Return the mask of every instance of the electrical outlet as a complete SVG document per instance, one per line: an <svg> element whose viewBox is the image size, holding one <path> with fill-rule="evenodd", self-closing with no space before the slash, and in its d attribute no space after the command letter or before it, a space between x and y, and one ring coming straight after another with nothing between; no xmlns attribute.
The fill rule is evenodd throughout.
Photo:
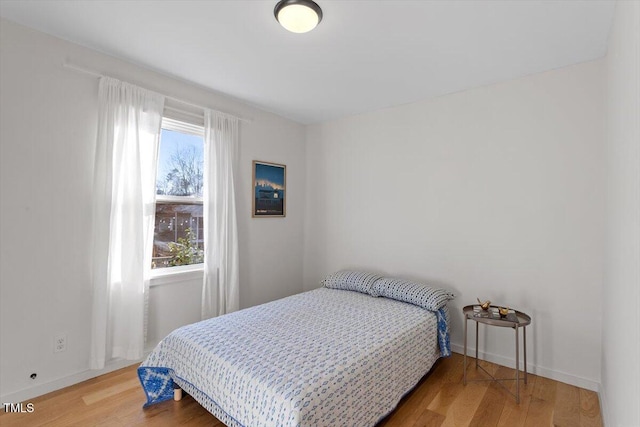
<svg viewBox="0 0 640 427"><path fill-rule="evenodd" d="M67 344L67 335L65 334L61 334L57 336L56 336L54 340L54 353L67 351L66 350Z"/></svg>

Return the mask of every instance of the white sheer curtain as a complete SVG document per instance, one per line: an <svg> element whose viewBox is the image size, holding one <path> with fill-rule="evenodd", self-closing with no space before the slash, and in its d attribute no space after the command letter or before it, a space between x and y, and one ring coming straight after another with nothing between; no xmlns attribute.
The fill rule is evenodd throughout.
<svg viewBox="0 0 640 427"><path fill-rule="evenodd" d="M202 318L205 319L234 311L239 309L239 285L238 244L234 177L238 146L238 119L210 110L205 110L204 171L204 226L205 234L204 279L202 297Z"/></svg>
<svg viewBox="0 0 640 427"><path fill-rule="evenodd" d="M140 359L143 355L146 327L146 311L153 239L156 167L160 129L164 102L163 96L108 77L101 77L99 88L99 115L94 186L93 238L93 288L94 292L92 326L91 369L101 369L110 358Z"/></svg>

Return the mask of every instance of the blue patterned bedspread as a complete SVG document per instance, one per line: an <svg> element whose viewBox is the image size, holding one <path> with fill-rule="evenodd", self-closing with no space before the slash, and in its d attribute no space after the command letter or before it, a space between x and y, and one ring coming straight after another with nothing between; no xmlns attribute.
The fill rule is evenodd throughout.
<svg viewBox="0 0 640 427"><path fill-rule="evenodd" d="M322 288L180 328L162 340L137 371L148 400L145 406L172 398L175 381L226 425L250 427L269 426L372 426L394 409L402 396L412 389L440 356L450 354L446 308L437 314L407 303L350 291Z"/></svg>

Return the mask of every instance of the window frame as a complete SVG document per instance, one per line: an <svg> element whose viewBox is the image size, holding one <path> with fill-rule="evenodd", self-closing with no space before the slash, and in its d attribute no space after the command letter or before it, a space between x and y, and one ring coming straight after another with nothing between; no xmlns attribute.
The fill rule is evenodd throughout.
<svg viewBox="0 0 640 427"><path fill-rule="evenodd" d="M203 278L204 271L204 263L158 268L152 268L150 277L151 281L150 286L154 286ZM202 137L204 142L204 126L199 125L171 118L164 115L161 124L161 129L183 133L192 135ZM161 195L155 194L154 205L154 223L157 203L165 204L169 203L192 204L196 204L203 205L203 197L189 196ZM156 169L156 179L158 173Z"/></svg>

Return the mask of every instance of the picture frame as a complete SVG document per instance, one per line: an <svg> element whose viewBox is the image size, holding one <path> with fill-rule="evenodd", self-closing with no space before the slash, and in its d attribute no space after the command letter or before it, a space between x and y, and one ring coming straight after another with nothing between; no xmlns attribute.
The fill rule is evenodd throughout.
<svg viewBox="0 0 640 427"><path fill-rule="evenodd" d="M253 175L252 218L278 217L286 217L286 165L262 161L254 160L252 165Z"/></svg>

